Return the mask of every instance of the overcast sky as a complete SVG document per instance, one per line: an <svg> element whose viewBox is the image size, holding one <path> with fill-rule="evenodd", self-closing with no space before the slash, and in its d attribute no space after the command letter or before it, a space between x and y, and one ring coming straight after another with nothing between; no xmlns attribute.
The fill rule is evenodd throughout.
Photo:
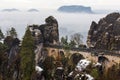
<svg viewBox="0 0 120 80"><path fill-rule="evenodd" d="M48 8L52 9L50 8L55 9L59 7L59 6L66 5L81 5L90 6L94 9L117 9L119 8L120 10L120 0L0 0L0 7L1 9L8 8L17 8L24 9L33 8L37 8L50 9Z"/></svg>

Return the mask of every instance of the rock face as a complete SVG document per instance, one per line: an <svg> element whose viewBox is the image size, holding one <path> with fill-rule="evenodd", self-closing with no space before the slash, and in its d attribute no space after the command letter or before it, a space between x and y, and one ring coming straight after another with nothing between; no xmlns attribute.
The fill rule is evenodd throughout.
<svg viewBox="0 0 120 80"><path fill-rule="evenodd" d="M61 6L58 10L58 11L65 12L82 12L89 13L93 13L91 9L91 7L87 7L79 5L72 5L68 6Z"/></svg>
<svg viewBox="0 0 120 80"><path fill-rule="evenodd" d="M58 27L58 23L56 19L52 16L49 16L49 17L45 19L45 21L46 23L39 26L40 25L33 25L29 26L29 27L32 32L34 37L41 43L53 44L57 44L59 41L59 36Z"/></svg>
<svg viewBox="0 0 120 80"><path fill-rule="evenodd" d="M90 29L88 33L87 42L88 47L90 47L98 49L114 50L119 50L120 48L120 14L118 13L110 13L112 14L108 14L105 18L99 19L101 20L97 23L93 21L91 25Z"/></svg>
<svg viewBox="0 0 120 80"><path fill-rule="evenodd" d="M9 46L8 47L7 54L8 52L8 63L9 65L15 61L17 55L18 55L20 48L19 49L20 40L17 38L12 38L11 36L7 36L4 41L5 45Z"/></svg>
<svg viewBox="0 0 120 80"><path fill-rule="evenodd" d="M34 37L36 46L35 52L36 56L35 54L36 58L35 56L36 65L37 65L42 61L44 60L47 55L46 51L42 48L44 48L44 44L58 44L59 43L59 39L58 26L57 20L52 16L49 16L49 17L45 19L45 21L46 23L39 26L40 25L30 25L29 28L32 33L33 37Z"/></svg>
<svg viewBox="0 0 120 80"><path fill-rule="evenodd" d="M55 44L58 43L59 39L58 25L58 23L56 19L52 16L49 16L49 17L45 19L46 24L41 25L39 28L43 35L44 43L51 43Z"/></svg>

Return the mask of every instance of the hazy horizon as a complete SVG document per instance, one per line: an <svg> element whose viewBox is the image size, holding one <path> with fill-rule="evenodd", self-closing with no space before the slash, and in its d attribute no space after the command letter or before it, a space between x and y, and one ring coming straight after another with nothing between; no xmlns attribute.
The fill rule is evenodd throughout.
<svg viewBox="0 0 120 80"><path fill-rule="evenodd" d="M120 7L120 1L116 0L50 0L52 1L44 0L0 0L0 9L9 8L14 8L25 9L34 8L49 9L56 9L61 6L66 5L78 5L91 6L93 10L94 9L106 9L104 10L109 9L113 10L118 9L119 11Z"/></svg>
<svg viewBox="0 0 120 80"><path fill-rule="evenodd" d="M21 40L23 36L26 28L28 24L29 25L35 24L40 25L45 23L45 18L47 18L47 17L52 15L53 16L57 19L59 25L59 29L60 37L62 36L66 36L66 35L70 36L72 34L77 33L81 33L84 37L84 41L83 41L85 44L86 40L88 31L90 27L92 21L98 22L98 20L99 20L107 15L108 14L94 14L78 13L63 13L56 11L51 10L49 11L33 12L0 12L0 26L4 33L6 33L6 29L7 30L12 27L13 27L17 30L18 34L18 36Z"/></svg>
<svg viewBox="0 0 120 80"><path fill-rule="evenodd" d="M59 26L60 32L60 36L71 35L72 33L79 32L84 35L84 42L85 42L88 30L89 30L92 21L98 22L97 21L104 17L109 13L115 11L119 12L120 8L120 1L116 0L50 0L52 1L44 0L0 0L0 26L2 29L5 34L5 32L6 30L11 27L15 27L18 33L18 37L21 38L23 37L25 30L25 28L28 26L26 25L37 24L39 25L44 24L45 17L46 18L51 15L55 17L57 19ZM98 10L101 10L104 12L101 14L96 14L74 13L63 13L57 12L57 10L60 6L64 6L62 5L78 5L89 6L92 8L93 12L96 10L99 12L102 12ZM14 8L22 10L19 12L2 12L3 9L11 9ZM39 12L27 12L28 9L30 9L32 8L40 10ZM108 11L111 10L110 12Z"/></svg>

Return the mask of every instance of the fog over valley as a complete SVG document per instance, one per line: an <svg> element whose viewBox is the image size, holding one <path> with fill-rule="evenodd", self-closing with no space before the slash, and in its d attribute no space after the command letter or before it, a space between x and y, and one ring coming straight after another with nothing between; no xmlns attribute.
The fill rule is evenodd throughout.
<svg viewBox="0 0 120 80"><path fill-rule="evenodd" d="M87 33L90 27L92 21L96 21L96 22L101 18L106 16L106 13L102 14L96 14L80 13L64 13L53 10L41 10L38 12L31 12L23 11L15 12L17 11L13 12L2 12L1 10L0 15L0 26L4 33L6 33L6 29L7 30L12 27L16 28L16 29L18 33L18 36L21 40L23 36L26 28L28 24L29 25L36 24L40 25L45 23L44 20L49 16L53 16L57 19L59 26L59 31L60 37L63 36L67 35L70 36L71 34L79 32L80 33L84 36L84 42L85 44L86 40Z"/></svg>
<svg viewBox="0 0 120 80"><path fill-rule="evenodd" d="M0 80L120 80L120 0L0 0Z"/></svg>

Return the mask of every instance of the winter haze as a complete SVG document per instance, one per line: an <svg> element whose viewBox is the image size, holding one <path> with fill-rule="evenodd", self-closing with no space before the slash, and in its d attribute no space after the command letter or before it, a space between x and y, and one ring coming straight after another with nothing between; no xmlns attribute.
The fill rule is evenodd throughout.
<svg viewBox="0 0 120 80"><path fill-rule="evenodd" d="M105 17L106 16L106 12L104 13L105 10L111 10L112 13L112 10L116 10L115 11L119 10L118 7L120 7L119 2L120 4L120 1L116 0L50 0L52 1L44 0L0 0L0 26L5 34L6 30L10 28L11 27L15 27L18 33L18 37L21 38L22 38L26 27L28 26L26 25L37 24L39 25L44 24L45 17L46 18L51 15L55 17L57 19L59 26L60 36L70 35L76 32L80 32L84 37L84 42L86 42L86 36L92 21L96 21L96 22L101 18ZM77 5L90 6L94 12L98 12L102 11L102 14L95 14L77 13L62 13L57 11L58 8L64 5ZM6 9L11 9L13 8L17 9L20 11L8 12L4 12L1 10ZM26 12L30 9L35 9L40 11L38 12Z"/></svg>

